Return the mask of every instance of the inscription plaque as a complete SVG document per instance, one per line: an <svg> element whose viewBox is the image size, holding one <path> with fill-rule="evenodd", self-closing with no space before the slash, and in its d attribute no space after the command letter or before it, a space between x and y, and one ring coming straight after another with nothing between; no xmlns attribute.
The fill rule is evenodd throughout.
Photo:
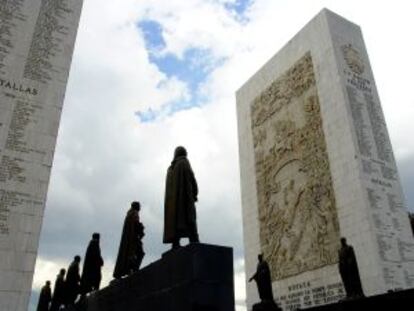
<svg viewBox="0 0 414 311"><path fill-rule="evenodd" d="M0 262L0 311L26 311L28 305L40 231L46 199L50 173L64 96L73 50L82 4L82 0L9 0L0 2L0 257L7 259Z"/></svg>
<svg viewBox="0 0 414 311"><path fill-rule="evenodd" d="M363 179L368 195L369 212L372 220L375 237L377 242L380 259L385 266L383 270L385 283L390 288L400 288L408 286L403 284L402 275L408 280L414 277L414 272L411 264L403 264L414 262L414 244L411 237L407 232L407 212L404 207L402 194L395 162L383 114L374 85L372 74L368 71L369 67L367 62L363 56L364 49L348 43L341 46L342 56L342 75L346 86L353 124L353 128L358 142L359 156L362 168ZM349 57L351 53L359 66L357 70L349 64ZM358 113L353 112L357 106Z"/></svg>

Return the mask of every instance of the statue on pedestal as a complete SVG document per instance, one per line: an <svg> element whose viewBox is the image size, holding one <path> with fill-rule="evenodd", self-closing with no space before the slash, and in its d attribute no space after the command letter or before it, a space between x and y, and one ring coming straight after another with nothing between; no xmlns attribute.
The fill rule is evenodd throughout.
<svg viewBox="0 0 414 311"><path fill-rule="evenodd" d="M52 299L51 289L50 285L51 283L50 281L46 281L45 285L42 287L39 298L37 309L37 311L49 311L49 305Z"/></svg>
<svg viewBox="0 0 414 311"><path fill-rule="evenodd" d="M347 298L355 298L364 297L364 295L360 278L358 266L355 254L353 247L347 244L346 238L342 237L341 240L341 247L339 251L339 270L343 284L345 288Z"/></svg>
<svg viewBox="0 0 414 311"><path fill-rule="evenodd" d="M140 203L135 201L131 203L131 207L128 211L124 222L122 235L115 267L113 275L117 280L124 276L129 275L139 270L143 258L145 254L143 250L142 238L144 237L144 227L140 220L139 214L140 208Z"/></svg>
<svg viewBox="0 0 414 311"><path fill-rule="evenodd" d="M273 296L271 276L270 270L267 262L263 258L263 254L258 254L258 261L257 268L255 273L249 280L250 283L253 279L256 282L260 299L261 299L261 302L253 305L253 311L267 311L280 310L275 301Z"/></svg>
<svg viewBox="0 0 414 311"><path fill-rule="evenodd" d="M65 303L68 307L68 305L73 305L75 302L80 292L80 279L79 266L81 259L80 255L76 255L73 260L68 269L65 284L65 289L64 287L66 299Z"/></svg>
<svg viewBox="0 0 414 311"><path fill-rule="evenodd" d="M65 279L64 279L66 271L65 269L61 269L58 275L57 276L54 287L53 295L50 308L50 311L58 311L62 305L66 302L65 291Z"/></svg>
<svg viewBox="0 0 414 311"><path fill-rule="evenodd" d="M196 220L196 213L195 204L198 194L198 188L196 180L189 161L187 158L187 152L184 147L180 146L175 149L174 157L167 171L165 195L164 234L163 242L166 244L172 243L172 249L180 247L180 238L189 238L191 244L199 242Z"/></svg>
<svg viewBox="0 0 414 311"><path fill-rule="evenodd" d="M92 238L87 248L84 260L81 279L81 289L82 295L85 295L93 290L97 290L99 289L102 276L101 271L102 267L104 263L101 253L99 242L100 242L100 233L93 233Z"/></svg>

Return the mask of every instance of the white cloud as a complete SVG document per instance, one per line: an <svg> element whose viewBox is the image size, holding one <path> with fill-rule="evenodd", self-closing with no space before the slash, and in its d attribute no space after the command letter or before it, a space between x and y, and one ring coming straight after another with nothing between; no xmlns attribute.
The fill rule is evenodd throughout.
<svg viewBox="0 0 414 311"><path fill-rule="evenodd" d="M235 261L234 271L235 271L234 283L235 285L235 292L236 310L239 311L245 311L247 310L245 305L246 303L246 291L245 284L246 278L244 268L244 259L239 259Z"/></svg>
<svg viewBox="0 0 414 311"><path fill-rule="evenodd" d="M163 53L171 53L181 58L185 50L192 47L202 48L211 50L217 57L226 56L230 54L233 48L234 40L238 38L240 26L234 15L229 11L218 1L193 0L189 1L173 0L167 2L160 0L151 1L141 2L141 7L145 13L145 18L158 21L162 25L164 38L166 43L166 47ZM229 40L219 40L226 36Z"/></svg>
<svg viewBox="0 0 414 311"><path fill-rule="evenodd" d="M62 262L54 261L55 262L45 260L40 256L39 256L36 261L36 272L34 276L32 288L40 291L41 287L45 285L46 280L48 280L52 282L52 286L57 275L62 266Z"/></svg>

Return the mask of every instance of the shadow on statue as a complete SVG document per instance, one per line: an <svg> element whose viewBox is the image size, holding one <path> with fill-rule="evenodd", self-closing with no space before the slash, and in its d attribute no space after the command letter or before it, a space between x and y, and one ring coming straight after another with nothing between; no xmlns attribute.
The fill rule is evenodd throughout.
<svg viewBox="0 0 414 311"><path fill-rule="evenodd" d="M180 238L189 238L190 243L199 243L199 238L197 229L195 201L197 203L198 189L196 180L188 158L186 149L179 145L175 150L173 159L167 171L165 191L164 214L164 229L163 244L172 244L172 249L176 249L180 247Z"/></svg>
<svg viewBox="0 0 414 311"><path fill-rule="evenodd" d="M85 254L84 261L81 278L81 295L84 296L89 293L93 291L99 290L102 277L102 273L101 270L104 263L103 259L101 255L100 244L100 233L93 233L91 241L90 241Z"/></svg>
<svg viewBox="0 0 414 311"><path fill-rule="evenodd" d="M363 291L359 273L358 265L353 247L347 244L346 238L341 237L341 247L339 251L339 271L346 293L346 299L352 299L361 298L365 297Z"/></svg>
<svg viewBox="0 0 414 311"><path fill-rule="evenodd" d="M37 309L37 311L49 311L49 306L52 299L51 286L50 288L51 282L48 280L42 288L40 293L39 298Z"/></svg>
<svg viewBox="0 0 414 311"><path fill-rule="evenodd" d="M113 275L116 280L132 274L138 271L142 262L143 258L145 254L143 250L142 238L144 237L144 227L140 220L139 214L140 208L140 202L134 201L128 211L124 221L123 229L118 254Z"/></svg>
<svg viewBox="0 0 414 311"><path fill-rule="evenodd" d="M258 261L257 268L255 273L249 280L250 283L253 279L256 282L259 295L261 302L254 304L252 311L273 311L282 310L278 306L274 300L272 288L271 276L269 267L267 262L263 259L263 255L259 253L258 257Z"/></svg>

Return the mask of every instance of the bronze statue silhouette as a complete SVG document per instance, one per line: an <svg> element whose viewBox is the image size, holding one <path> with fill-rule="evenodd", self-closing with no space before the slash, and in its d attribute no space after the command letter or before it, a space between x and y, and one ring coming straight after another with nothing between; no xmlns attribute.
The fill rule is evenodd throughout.
<svg viewBox="0 0 414 311"><path fill-rule="evenodd" d="M355 254L353 247L347 244L346 238L342 237L341 240L341 247L339 251L339 270L340 274L345 290L347 299L352 298L364 297L364 295L360 278L358 266Z"/></svg>
<svg viewBox="0 0 414 311"><path fill-rule="evenodd" d="M175 149L173 160L167 171L166 182L164 212L164 232L163 243L167 244L172 243L172 249L180 247L180 238L189 238L190 243L194 243L199 242L196 220L196 213L195 204L198 194L198 188L196 180L189 161L187 158L187 152L184 147L180 146Z"/></svg>
<svg viewBox="0 0 414 311"><path fill-rule="evenodd" d="M113 276L118 279L124 276L129 275L139 270L143 258L145 254L143 250L142 238L144 237L144 227L140 220L139 214L140 208L140 202L132 202L131 207L128 211L124 222L122 235L117 258Z"/></svg>
<svg viewBox="0 0 414 311"><path fill-rule="evenodd" d="M270 270L267 262L263 258L263 254L258 254L258 262L257 266L256 271L253 276L249 279L249 283L250 281L255 280L261 302L254 305L252 310L256 311L263 310L263 311L272 310L280 310L275 301L273 296L271 276Z"/></svg>
<svg viewBox="0 0 414 311"><path fill-rule="evenodd" d="M39 311L49 311L49 305L52 299L51 289L50 285L51 283L50 281L46 281L45 285L42 287L39 298L38 305L36 310Z"/></svg>
<svg viewBox="0 0 414 311"><path fill-rule="evenodd" d="M58 311L63 304L64 304L66 300L65 293L65 279L64 279L66 271L65 269L61 269L55 281L53 294L50 309L50 311Z"/></svg>
<svg viewBox="0 0 414 311"><path fill-rule="evenodd" d="M65 286L66 305L68 306L74 304L80 292L80 279L79 266L81 259L80 255L75 255L74 259L70 265L69 265L66 277Z"/></svg>
<svg viewBox="0 0 414 311"><path fill-rule="evenodd" d="M104 264L99 243L100 241L100 233L93 233L91 242L90 241L85 254L83 267L82 271L81 282L81 289L82 295L85 295L93 290L97 290L99 289L102 276L101 271L102 267Z"/></svg>

